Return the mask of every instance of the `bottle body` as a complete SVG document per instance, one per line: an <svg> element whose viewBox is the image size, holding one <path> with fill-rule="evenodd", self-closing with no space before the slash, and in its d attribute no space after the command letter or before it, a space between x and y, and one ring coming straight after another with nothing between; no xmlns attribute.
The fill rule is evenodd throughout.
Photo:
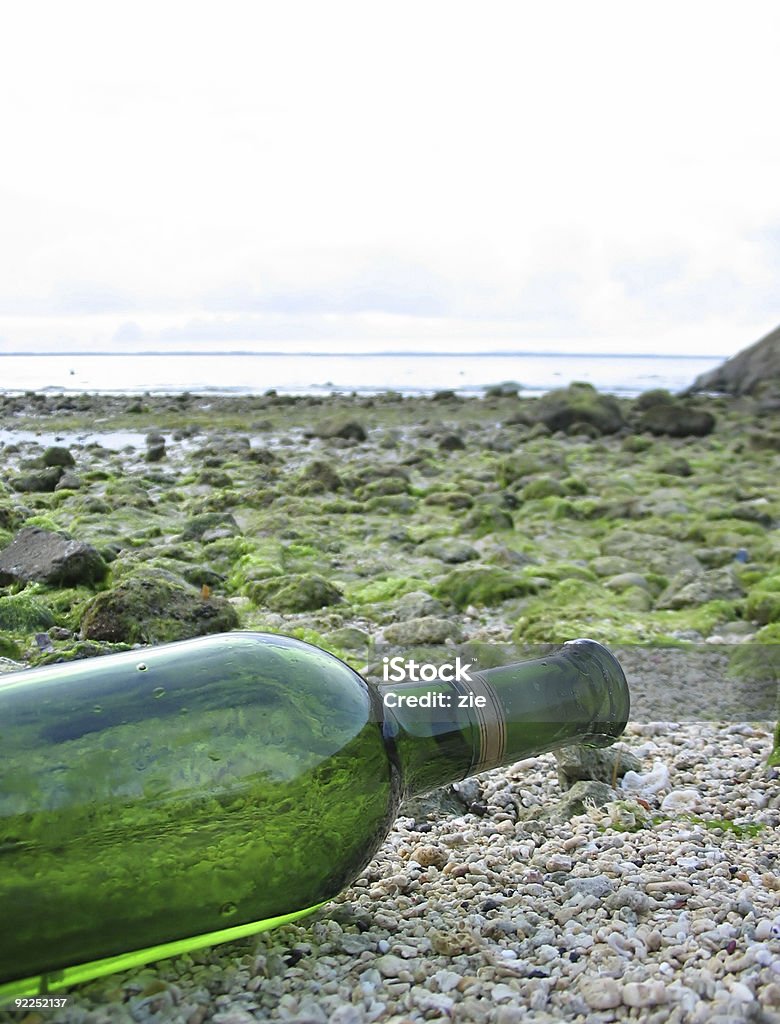
<svg viewBox="0 0 780 1024"><path fill-rule="evenodd" d="M299 640L263 634L232 633L19 673L0 682L0 995L31 994L245 934L300 916L338 894L369 862L388 832L404 796L488 767L486 749L496 763L534 753L517 733L513 750L496 749L495 732L502 715L522 716L523 702L510 677L474 684L495 695L494 724L467 708L451 707L430 718L392 708L393 701L336 658ZM558 727L553 747L592 733L593 708L583 708L579 719ZM549 687L548 712L560 698ZM546 734L539 749L553 749Z"/></svg>

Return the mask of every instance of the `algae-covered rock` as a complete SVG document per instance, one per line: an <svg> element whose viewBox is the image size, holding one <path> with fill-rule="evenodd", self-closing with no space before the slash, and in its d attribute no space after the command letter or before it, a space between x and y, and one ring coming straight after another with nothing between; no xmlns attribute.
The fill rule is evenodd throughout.
<svg viewBox="0 0 780 1024"><path fill-rule="evenodd" d="M610 803L616 799L616 791L606 783L589 779L577 781L568 789L563 797L547 812L547 816L560 821L567 821L574 817L586 813L589 806L600 807Z"/></svg>
<svg viewBox="0 0 780 1024"><path fill-rule="evenodd" d="M335 492L343 487L342 479L329 463L322 460L314 460L301 471L297 493Z"/></svg>
<svg viewBox="0 0 780 1024"><path fill-rule="evenodd" d="M0 597L0 630L4 630L9 632L30 633L40 630L45 630L54 625L55 619L50 608L32 593L22 591L16 594ZM32 587L33 592L38 588Z"/></svg>
<svg viewBox="0 0 780 1024"><path fill-rule="evenodd" d="M489 503L483 502L473 508L463 523L461 532L470 533L476 538L482 537L495 532L514 530L514 522L511 514L508 510Z"/></svg>
<svg viewBox="0 0 780 1024"><path fill-rule="evenodd" d="M429 616L421 618L411 619L385 627L384 634L387 643L412 646L417 645L434 645L443 644L449 640L458 643L462 638L462 632L459 625L451 620Z"/></svg>
<svg viewBox="0 0 780 1024"><path fill-rule="evenodd" d="M431 595L423 591L415 590L402 595L395 603L393 610L394 618L398 620L406 620L434 616L442 616L445 610L443 604Z"/></svg>
<svg viewBox="0 0 780 1024"><path fill-rule="evenodd" d="M458 564L477 559L479 555L478 551L468 542L454 538L443 537L430 540L421 545L419 549L420 553L437 559L448 564Z"/></svg>
<svg viewBox="0 0 780 1024"><path fill-rule="evenodd" d="M191 517L187 522L182 532L182 537L186 539L203 539L210 535L231 536L240 534L240 529L235 519L231 513L214 511L197 514Z"/></svg>
<svg viewBox="0 0 780 1024"><path fill-rule="evenodd" d="M716 423L715 417L711 412L688 407L683 403L653 405L642 413L638 423L638 429L657 435L667 435L672 437L705 436L711 433Z"/></svg>
<svg viewBox="0 0 780 1024"><path fill-rule="evenodd" d="M521 493L522 500L525 501L553 496L562 496L567 493L565 488L562 483L553 477L545 475L542 475L532 480L526 484Z"/></svg>
<svg viewBox="0 0 780 1024"><path fill-rule="evenodd" d="M163 643L213 633L229 631L238 627L239 619L235 607L222 597L207 596L172 573L152 567L145 567L123 579L110 589L99 594L86 606L81 623L82 638L131 643Z"/></svg>
<svg viewBox="0 0 780 1024"><path fill-rule="evenodd" d="M97 550L90 545L39 527L26 527L18 532L9 545L0 552L0 585L19 582L39 582L55 585L93 584L103 579L107 571L107 565Z"/></svg>
<svg viewBox="0 0 780 1024"><path fill-rule="evenodd" d="M593 748L581 746L571 746L553 752L558 766L558 779L562 788L569 789L577 782L589 780L614 785L628 770L640 772L643 764L637 756L623 748Z"/></svg>
<svg viewBox="0 0 780 1024"><path fill-rule="evenodd" d="M702 566L683 543L659 534L642 532L622 527L613 531L602 541L601 548L602 555L623 557L629 562L631 570L645 573L649 571L670 577L684 569L699 570Z"/></svg>
<svg viewBox="0 0 780 1024"><path fill-rule="evenodd" d="M568 388L552 391L538 400L536 413L541 422L552 431L567 431L577 425L587 424L596 428L600 434L614 434L624 426L624 419L618 402L613 396L600 394L591 384L578 382L571 384Z"/></svg>
<svg viewBox="0 0 780 1024"><path fill-rule="evenodd" d="M247 588L249 595L256 605L281 613L292 613L310 611L339 603L344 599L340 590L319 575L311 573L306 574L286 574L250 584Z"/></svg>
<svg viewBox="0 0 780 1024"><path fill-rule="evenodd" d="M780 622L780 575L775 575L762 580L748 593L745 608L745 613L748 618L763 626L773 623Z"/></svg>
<svg viewBox="0 0 780 1024"><path fill-rule="evenodd" d="M667 475L671 475L685 478L691 476L693 472L691 465L685 457L679 456L673 456L661 463L658 468L658 472Z"/></svg>
<svg viewBox="0 0 780 1024"><path fill-rule="evenodd" d="M63 468L59 466L53 466L40 469L30 469L10 478L9 482L12 488L18 492L37 493L50 493L54 491L63 473Z"/></svg>
<svg viewBox="0 0 780 1024"><path fill-rule="evenodd" d="M462 568L454 570L441 580L435 589L436 596L452 601L460 610L472 605L491 606L512 598L524 596L536 592L536 585L525 577L497 567L478 566L471 568Z"/></svg>
<svg viewBox="0 0 780 1024"><path fill-rule="evenodd" d="M354 440L362 442L368 438L365 428L357 421L351 418L339 416L324 419L319 425L307 432L307 436L313 436L325 439L337 438Z"/></svg>
<svg viewBox="0 0 780 1024"><path fill-rule="evenodd" d="M60 446L50 446L45 449L42 458L44 465L48 467L71 467L75 466L75 461L73 456L67 448Z"/></svg>
<svg viewBox="0 0 780 1024"><path fill-rule="evenodd" d="M690 570L683 570L672 579L667 587L661 594L656 603L656 608L673 610L689 607L697 607L708 602L719 600L731 601L740 599L744 594L744 590L737 576L729 566L722 568L702 571Z"/></svg>

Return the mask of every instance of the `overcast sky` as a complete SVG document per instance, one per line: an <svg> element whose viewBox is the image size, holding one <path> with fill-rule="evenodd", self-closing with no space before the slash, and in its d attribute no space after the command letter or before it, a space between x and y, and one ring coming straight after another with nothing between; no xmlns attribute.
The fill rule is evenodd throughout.
<svg viewBox="0 0 780 1024"><path fill-rule="evenodd" d="M4 5L0 41L0 351L42 348L311 347L458 347L733 354L780 323L780 142L777 76L780 4L773 2L489 2L446 0L215 2L34 2Z"/></svg>

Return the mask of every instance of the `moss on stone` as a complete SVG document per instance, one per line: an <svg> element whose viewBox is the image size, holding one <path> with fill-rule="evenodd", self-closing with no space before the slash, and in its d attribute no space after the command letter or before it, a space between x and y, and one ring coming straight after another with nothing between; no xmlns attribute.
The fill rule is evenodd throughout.
<svg viewBox="0 0 780 1024"><path fill-rule="evenodd" d="M461 610L471 605L493 606L511 598L521 597L536 592L538 586L527 576L496 567L477 567L455 569L442 579L433 591L436 596L450 601Z"/></svg>

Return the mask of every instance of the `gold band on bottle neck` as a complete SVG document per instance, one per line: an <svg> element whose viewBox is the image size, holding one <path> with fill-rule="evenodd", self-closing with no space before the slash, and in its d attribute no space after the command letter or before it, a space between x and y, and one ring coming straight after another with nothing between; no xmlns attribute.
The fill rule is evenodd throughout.
<svg viewBox="0 0 780 1024"><path fill-rule="evenodd" d="M475 698L482 697L484 701L474 700L472 709L478 732L473 761L469 774L473 774L493 768L503 764L506 747L506 715L502 704L493 686L478 672L470 675L470 690Z"/></svg>

